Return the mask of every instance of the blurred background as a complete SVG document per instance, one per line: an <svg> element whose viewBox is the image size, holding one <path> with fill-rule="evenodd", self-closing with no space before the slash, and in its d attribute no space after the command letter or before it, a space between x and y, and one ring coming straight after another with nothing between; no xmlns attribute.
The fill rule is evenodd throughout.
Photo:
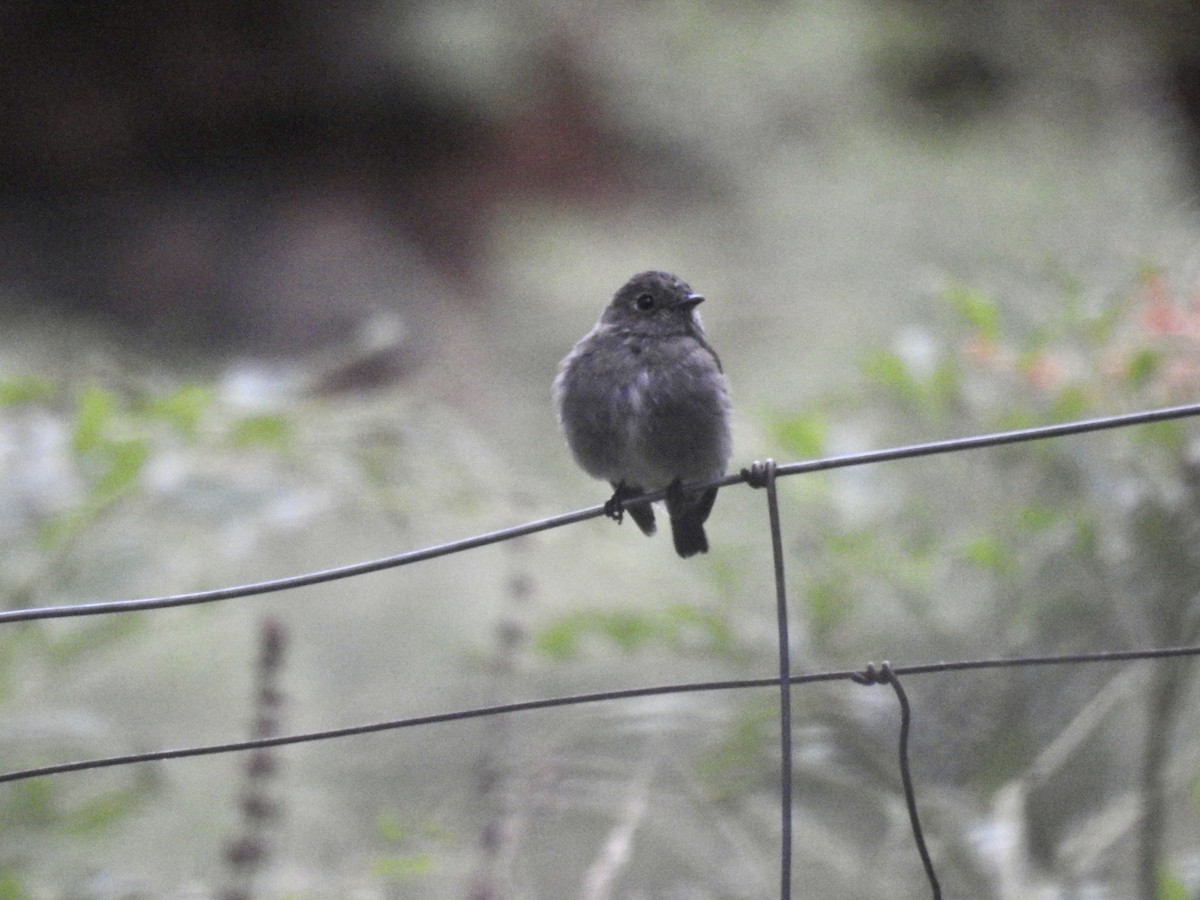
<svg viewBox="0 0 1200 900"><path fill-rule="evenodd" d="M389 555L603 502L608 490L572 466L548 396L557 364L632 272L674 270L708 298L701 312L735 392L734 468L1195 400L1200 392L1200 12L1185 0L817 0L813 2L282 2L271 4L9 4L0 10L0 592L7 609L150 596L261 580ZM1 786L0 894L6 897L498 897L759 898L778 892L777 698L767 691L654 699L393 732L278 751L103 770ZM709 529L712 553L683 562L665 541L599 519L462 555L302 591L155 614L10 625L0 635L0 738L7 769L331 727L579 691L769 675L775 664L772 575L763 495L738 487L722 492ZM797 672L899 662L1176 645L1195 641L1197 450L1190 427L1166 426L784 481L784 519ZM1060 667L913 679L915 777L931 848L948 897L1179 897L1200 896L1196 687L1188 661L1103 668ZM924 895L895 763L897 715L891 692L837 684L795 690L797 895Z"/></svg>

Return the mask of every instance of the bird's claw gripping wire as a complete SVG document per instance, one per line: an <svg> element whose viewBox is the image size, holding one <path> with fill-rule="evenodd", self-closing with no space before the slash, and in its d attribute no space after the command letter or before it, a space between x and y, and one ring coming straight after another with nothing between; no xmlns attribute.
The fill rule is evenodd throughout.
<svg viewBox="0 0 1200 900"><path fill-rule="evenodd" d="M618 524L622 523L624 516L624 509L622 503L622 498L617 493L604 503L604 515L614 521Z"/></svg>
<svg viewBox="0 0 1200 900"><path fill-rule="evenodd" d="M630 488L622 481L613 485L615 493L604 503L604 515L616 522L617 524L621 524L625 515L624 502L641 494L641 492Z"/></svg>
<svg viewBox="0 0 1200 900"><path fill-rule="evenodd" d="M768 458L764 461L754 461L750 467L741 469L740 474L747 484L755 488L765 488L768 484L776 465L773 459Z"/></svg>

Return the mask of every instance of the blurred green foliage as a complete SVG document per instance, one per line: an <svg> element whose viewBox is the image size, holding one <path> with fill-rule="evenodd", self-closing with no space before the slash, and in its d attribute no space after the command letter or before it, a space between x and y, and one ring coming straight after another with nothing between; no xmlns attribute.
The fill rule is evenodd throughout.
<svg viewBox="0 0 1200 900"><path fill-rule="evenodd" d="M0 900L23 900L31 896L26 889L22 878L16 870L0 865Z"/></svg>
<svg viewBox="0 0 1200 900"><path fill-rule="evenodd" d="M1200 474L1192 457L1194 426L1176 423L804 476L784 481L785 530L796 655L806 669L856 667L866 659L921 660L1050 653L1187 643L1200 636L1191 601L1200 572ZM992 860L964 835L1004 826L991 806L997 791L1020 784L1032 798L1019 809L1025 872L1047 871L1068 889L1103 881L1152 897L1189 896L1183 851L1120 818L1131 784L1146 784L1174 799L1165 807L1185 835L1197 830L1196 773L1173 756L1174 740L1157 756L1145 749L1147 728L1190 738L1200 727L1188 703L1192 666L1180 662L1148 686L1138 683L1107 707L1095 702L1110 676L1081 668L1006 673L1005 678L931 678L909 686L917 716L914 756L920 781L935 798L939 839L954 848L945 864L961 883L988 885ZM955 283L938 298L946 324L863 356L861 386L798 410L770 409L760 415L763 436L785 459L802 458L1166 405L1195 397L1200 387L1200 313L1176 297L1162 273L1144 272L1131 281L1127 297L1088 304L1074 284L1040 322L1021 321L988 292ZM93 384L73 387L26 376L0 381L7 429L50 428L49 454L29 453L29 467L47 464L61 490L52 503L26 503L0 554L37 561L6 567L3 588L9 606L38 605L85 566L73 556L116 515L155 494L155 468L184 453L295 455L297 423L285 414L230 412L207 385L185 385L151 395L134 395ZM696 601L569 610L540 623L532 648L547 665L570 665L588 657L636 654L707 660L746 669L774 656L771 629L747 626L737 604ZM895 798L880 790L895 767L891 722L853 692L797 693L812 766L804 768L798 790L841 796L854 784L853 802L882 815ZM776 790L776 708L756 696L698 749L693 775L731 817ZM48 779L7 790L0 813L18 833L90 836L105 832L153 798L153 786L139 781L80 799ZM22 655L36 654L41 665L64 668L137 633L141 619L122 616L53 635L35 625L0 635L0 698L12 697ZM445 834L382 820L370 874L387 882L421 878L437 870ZM1089 821L1121 836L1123 853L1095 848L1093 869L1074 871L1065 862ZM737 562L727 557L698 562L711 568L714 591L729 596L743 584ZM20 858L0 856L0 896L24 896ZM860 859L863 835L851 817L830 824L830 842L843 842ZM1139 867L1155 871L1153 892L1129 882ZM1131 711L1156 710L1154 721L1139 723Z"/></svg>
<svg viewBox="0 0 1200 900"><path fill-rule="evenodd" d="M289 428L284 416L245 415L220 408L213 387L190 383L157 392L124 392L101 384L63 385L35 375L0 379L1 435L10 450L4 489L10 493L0 550L0 589L6 609L57 604L78 592L94 600L96 558L112 554L112 542L128 538L111 522L127 511L143 522L159 491L146 477L152 464L175 457L185 469L206 456L258 444L276 451L287 447ZM20 851L14 848L39 836L94 838L106 833L151 802L157 793L155 782L132 771L129 777L106 789L82 794L65 779L40 778L8 785L0 798L0 810L13 850L0 853L0 897L27 897ZM11 701L30 666L50 679L67 679L117 643L135 638L145 630L141 616L118 616L74 621L69 628L52 628L41 622L21 623L0 631L0 699ZM6 756L15 762L20 756L10 747Z"/></svg>
<svg viewBox="0 0 1200 900"><path fill-rule="evenodd" d="M24 375L6 379L0 379L0 407L6 408L50 400L57 392L56 386L50 380L30 375Z"/></svg>
<svg viewBox="0 0 1200 900"><path fill-rule="evenodd" d="M429 875L437 870L439 857L435 850L458 843L457 837L441 823L433 821L408 822L391 815L384 815L377 821L377 830L380 841L386 846L386 850L375 857L370 864L370 875L385 881L404 881Z"/></svg>
<svg viewBox="0 0 1200 900"><path fill-rule="evenodd" d="M828 422L823 412L781 416L769 410L764 413L771 436L777 445L792 458L803 459L818 457L824 453L828 438Z"/></svg>
<svg viewBox="0 0 1200 900"><path fill-rule="evenodd" d="M127 493L138 490L149 460L179 446L241 448L259 446L277 450L287 449L293 433L287 418L279 414L229 415L228 411L216 409L214 388L206 385L186 384L152 395L126 396L112 388L93 384L70 388L31 375L0 380L0 406L61 420L70 428L68 472L78 486L74 503L41 517L36 525L42 548L51 549L92 524Z"/></svg>
<svg viewBox="0 0 1200 900"><path fill-rule="evenodd" d="M561 662L579 657L587 650L595 651L608 648L624 653L651 651L674 653L692 653L722 657L734 656L739 650L728 614L688 605L677 604L661 610L634 607L600 610L582 610L565 615L540 630L535 639L535 649L549 659Z"/></svg>
<svg viewBox="0 0 1200 900"><path fill-rule="evenodd" d="M1200 637L1191 599L1200 580L1200 469L1193 460L1195 426L1178 422L804 476L785 480L789 588L800 609L797 643L806 669L857 667L866 659L924 660L1049 654L1192 643ZM1200 723L1184 700L1194 667L1182 661L1158 679L1105 705L1098 696L1110 674L1082 667L1007 672L1004 678L928 679L917 684L917 763L927 785L955 786L938 808L940 839L956 845L949 878L984 889L994 878L990 853L953 835L1016 826L1028 841L1018 849L1030 892L1049 860L1065 860L1049 877L1067 891L1102 882L1144 898L1190 896L1195 889L1179 879L1179 839L1160 822L1132 824L1122 817L1131 778L1166 797L1186 797L1196 773L1170 774L1171 750L1155 751L1155 730L1195 735ZM1176 296L1163 273L1146 270L1130 281L1127 297L1089 301L1080 282L1064 280L1062 300L1039 321L1023 321L984 289L951 283L938 298L944 324L863 356L861 385L800 410L766 409L759 418L773 451L790 461L878 447L1026 427L1185 402L1200 396L1200 309ZM543 627L535 646L558 663L608 649L620 652L698 653L738 660L770 658L771 648L739 645L737 616L678 606L665 610L626 608L572 612ZM890 740L880 742L874 717L864 717L853 694L829 692L812 704L798 691L793 702L807 705L801 721L828 743L797 795L873 783L895 768ZM757 790L775 790L776 709L755 699L710 744L697 773L713 797L736 808ZM1091 849L1093 868L1074 870L1067 862L1085 826L1121 834L1123 853ZM1015 823L990 819L992 794L1017 784L1028 799ZM1195 799L1170 813L1189 819L1180 836L1200 830ZM841 839L856 848L861 837L850 825ZM1158 711L1141 726L1129 709ZM862 804L880 803L879 791L863 789Z"/></svg>
<svg viewBox="0 0 1200 900"><path fill-rule="evenodd" d="M773 760L771 751L778 743L778 704L772 699L744 704L732 723L721 731L719 739L712 744L698 766L698 776L716 803L734 803L775 782L771 774Z"/></svg>
<svg viewBox="0 0 1200 900"><path fill-rule="evenodd" d="M1200 616L1191 601L1200 572L1200 475L1194 457L1196 427L1185 420L1113 432L816 475L804 496L804 508L791 518L794 583L817 667L852 664L884 654L909 660L1006 656L1187 644L1200 640ZM1164 274L1148 269L1131 281L1127 298L1084 303L1077 284L1040 323L1019 322L988 292L954 283L940 297L947 324L867 354L861 366L865 387L851 406L843 393L792 417L775 410L769 432L785 450L799 450L814 421L838 420L839 430L882 446L1037 425L1192 401L1200 394L1200 308L1178 297ZM1017 675L1007 683L974 679L929 690L918 713L928 734L939 735L934 767L975 793L1037 777L1037 790L1020 827L1038 843L1023 847L1031 873L1036 859L1061 856L1083 821L1118 823L1130 764L1148 789L1175 798L1196 773L1170 776L1171 749L1155 750L1156 729L1194 735L1200 724L1183 701L1194 667L1184 661L1128 703L1161 716L1140 727L1117 711L1089 738L1085 761L1067 753L1049 772L1038 766L1047 744L1079 717L1099 688L1095 671L1065 667L1051 676ZM1059 871L1055 881L1080 888L1096 877L1145 897L1181 896L1170 831L1155 821L1130 828L1123 857L1104 856L1104 875L1072 876ZM858 715L835 706L823 715L844 755L870 740ZM966 802L961 828L980 827L984 811ZM1200 820L1193 802L1182 813L1190 819L1180 834L1194 833ZM973 863L984 884L991 864L985 854ZM1130 763L1130 745L1144 750Z"/></svg>
<svg viewBox="0 0 1200 900"><path fill-rule="evenodd" d="M78 802L67 803L62 796L68 792L61 781L56 784L53 778L46 777L16 783L0 805L0 813L11 827L50 829L74 836L84 837L101 833L127 815L137 810L151 795L148 782L142 781L105 791Z"/></svg>

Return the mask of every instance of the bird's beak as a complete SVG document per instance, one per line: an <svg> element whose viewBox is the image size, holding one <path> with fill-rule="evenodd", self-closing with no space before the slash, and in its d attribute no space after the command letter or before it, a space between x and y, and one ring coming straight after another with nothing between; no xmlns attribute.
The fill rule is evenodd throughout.
<svg viewBox="0 0 1200 900"><path fill-rule="evenodd" d="M677 308L692 309L706 299L701 295L692 293L680 300L675 305Z"/></svg>

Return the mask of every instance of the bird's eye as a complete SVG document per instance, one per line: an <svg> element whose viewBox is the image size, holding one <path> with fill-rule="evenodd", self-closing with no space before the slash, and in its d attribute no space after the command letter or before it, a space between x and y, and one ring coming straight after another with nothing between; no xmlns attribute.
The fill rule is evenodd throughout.
<svg viewBox="0 0 1200 900"><path fill-rule="evenodd" d="M653 295L646 293L641 293L635 299L635 303L638 309L644 311L652 309L655 303Z"/></svg>

